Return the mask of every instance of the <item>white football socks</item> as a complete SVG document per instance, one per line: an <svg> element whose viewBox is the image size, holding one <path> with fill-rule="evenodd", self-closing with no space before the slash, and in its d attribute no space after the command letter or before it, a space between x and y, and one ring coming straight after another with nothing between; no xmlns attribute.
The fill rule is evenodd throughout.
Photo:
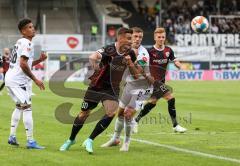
<svg viewBox="0 0 240 166"><path fill-rule="evenodd" d="M16 136L16 132L19 122L21 118L21 113L22 111L17 108L16 107L12 114L11 121L10 135Z"/></svg>
<svg viewBox="0 0 240 166"><path fill-rule="evenodd" d="M33 123L32 112L31 108L30 108L23 110L23 121L25 128L26 132L27 140L33 140Z"/></svg>
<svg viewBox="0 0 240 166"><path fill-rule="evenodd" d="M124 142L126 143L130 143L131 134L132 124L131 126L132 122L131 124L132 120L133 119L127 120L125 117L124 121L124 125L125 135Z"/></svg>
<svg viewBox="0 0 240 166"><path fill-rule="evenodd" d="M124 126L124 118L122 117L118 117L116 120L115 125L115 129L113 137L114 141L116 139L120 139L121 132Z"/></svg>

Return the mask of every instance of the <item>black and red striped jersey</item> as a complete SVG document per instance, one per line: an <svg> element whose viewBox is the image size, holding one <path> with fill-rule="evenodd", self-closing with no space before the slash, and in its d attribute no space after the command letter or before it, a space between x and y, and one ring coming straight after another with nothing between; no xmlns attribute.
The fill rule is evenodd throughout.
<svg viewBox="0 0 240 166"><path fill-rule="evenodd" d="M165 79L167 68L169 61L173 61L175 58L173 50L170 47L166 46L162 49L158 49L154 46L151 46L153 47L147 49L149 53L150 61L150 72L152 76L153 76L155 80L158 80L164 83L165 81Z"/></svg>
<svg viewBox="0 0 240 166"><path fill-rule="evenodd" d="M119 54L116 49L115 44L112 44L102 48L102 49L97 50L97 53L101 54L102 56L100 64L99 63L100 70L94 72L92 76L89 78L91 81L90 86L94 87L95 88L107 89L111 88L116 89L114 88L119 88L119 85L122 79L123 74L127 66L124 60L124 55ZM131 59L134 63L136 60L136 56L133 50L130 50L128 54L129 55L131 56Z"/></svg>

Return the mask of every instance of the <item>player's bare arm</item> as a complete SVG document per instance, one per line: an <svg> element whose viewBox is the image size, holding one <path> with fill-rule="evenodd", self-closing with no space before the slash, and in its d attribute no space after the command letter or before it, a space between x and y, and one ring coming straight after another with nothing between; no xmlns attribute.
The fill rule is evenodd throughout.
<svg viewBox="0 0 240 166"><path fill-rule="evenodd" d="M132 62L131 58L128 54L127 56L125 56L127 67L128 65L129 70L132 75L134 79L138 79L139 75L140 74L142 69L140 68L142 67L138 67L135 63L134 65L134 62Z"/></svg>
<svg viewBox="0 0 240 166"><path fill-rule="evenodd" d="M45 53L41 53L39 59L38 59L34 61L33 60L32 66L34 66L46 60L47 59L47 55Z"/></svg>
<svg viewBox="0 0 240 166"><path fill-rule="evenodd" d="M92 54L89 56L89 62L91 66L94 70L98 70L99 68L99 64L98 63L100 59L101 61L102 55L96 52Z"/></svg>
<svg viewBox="0 0 240 166"><path fill-rule="evenodd" d="M142 74L149 83L150 84L154 84L155 81L154 77L150 76L152 75L146 75L148 74L144 73Z"/></svg>
<svg viewBox="0 0 240 166"><path fill-rule="evenodd" d="M44 90L45 88L43 82L39 80L34 76L29 67L27 62L28 60L29 59L25 56L21 56L20 61L20 66L23 72L30 78L31 78L40 89L40 90Z"/></svg>
<svg viewBox="0 0 240 166"><path fill-rule="evenodd" d="M182 66L181 62L179 60L175 59L174 61L174 65L179 69L183 69Z"/></svg>

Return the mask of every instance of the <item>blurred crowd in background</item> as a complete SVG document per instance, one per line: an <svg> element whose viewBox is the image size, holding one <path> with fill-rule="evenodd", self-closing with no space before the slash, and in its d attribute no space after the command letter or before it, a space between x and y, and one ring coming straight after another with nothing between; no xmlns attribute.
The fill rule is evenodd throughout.
<svg viewBox="0 0 240 166"><path fill-rule="evenodd" d="M155 28L156 24L155 19L161 11L162 19L162 24L166 29L168 34L174 34L179 33L183 34L192 33L190 23L193 17L199 15L207 17L209 20L209 15L240 15L240 1L234 0L222 0L218 1L214 0L199 0L196 4L190 5L187 0L183 1L180 5L174 0L163 1L157 0L153 6L147 6L144 0L139 0L138 5L139 13L143 15L145 19L149 22L149 28ZM240 33L240 17L234 19L230 18L229 19L225 18L214 18L212 21L212 25L213 25L211 29L212 33Z"/></svg>

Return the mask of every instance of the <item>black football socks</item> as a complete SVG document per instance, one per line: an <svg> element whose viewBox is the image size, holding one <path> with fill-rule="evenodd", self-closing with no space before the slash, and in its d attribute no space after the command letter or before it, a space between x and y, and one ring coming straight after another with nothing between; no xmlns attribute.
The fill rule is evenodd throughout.
<svg viewBox="0 0 240 166"><path fill-rule="evenodd" d="M143 117L149 113L156 105L157 104L148 103L144 106L144 110L143 108L135 119L136 122L138 123L141 119Z"/></svg>

